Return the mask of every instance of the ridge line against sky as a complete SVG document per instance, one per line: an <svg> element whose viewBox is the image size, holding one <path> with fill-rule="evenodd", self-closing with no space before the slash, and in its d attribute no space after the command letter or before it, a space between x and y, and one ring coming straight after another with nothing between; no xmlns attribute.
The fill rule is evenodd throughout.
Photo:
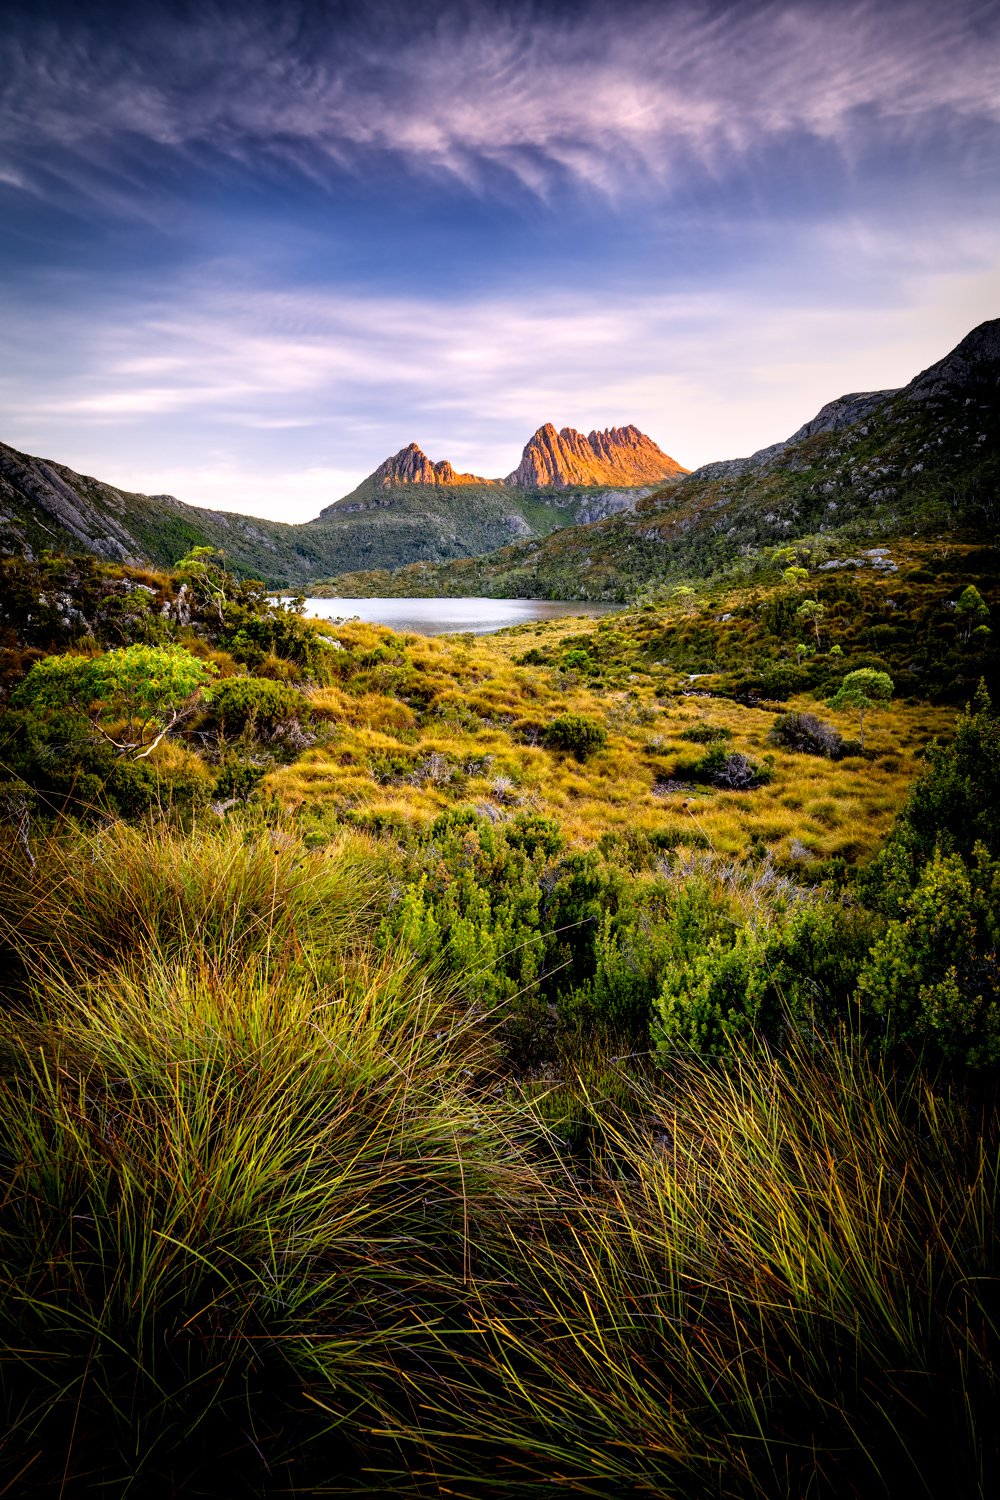
<svg viewBox="0 0 1000 1500"><path fill-rule="evenodd" d="M528 435L546 420L586 430L633 422L688 468L780 440L843 390L901 385L1000 307L1000 7L985 3L721 4L230 4L129 6L13 2L0 22L0 439L127 487L294 521L314 514L410 441L464 471L510 473Z"/></svg>

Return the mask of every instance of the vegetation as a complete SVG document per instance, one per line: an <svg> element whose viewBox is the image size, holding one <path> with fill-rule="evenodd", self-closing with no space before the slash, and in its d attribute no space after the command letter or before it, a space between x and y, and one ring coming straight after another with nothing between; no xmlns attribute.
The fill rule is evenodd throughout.
<svg viewBox="0 0 1000 1500"><path fill-rule="evenodd" d="M168 574L53 556L1 564L0 854L0 1307L5 1345L0 1487L17 1494L388 1494L792 1497L993 1492L1000 1459L996 1433L1000 1014L1000 735L992 639L966 589L996 607L992 549L912 541L891 572L827 570L808 545L773 548L744 581L664 585L618 615L521 627L487 639L405 636L360 622L314 623L196 546Z"/></svg>

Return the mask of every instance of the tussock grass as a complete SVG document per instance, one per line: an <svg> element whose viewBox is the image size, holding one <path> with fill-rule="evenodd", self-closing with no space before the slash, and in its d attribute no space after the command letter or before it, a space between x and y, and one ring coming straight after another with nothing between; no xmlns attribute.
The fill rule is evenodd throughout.
<svg viewBox="0 0 1000 1500"><path fill-rule="evenodd" d="M800 1496L990 1494L997 1478L998 1438L988 1415L998 1397L997 1216L1000 1158L994 1121L984 1134L978 1112L926 1077L894 1080L847 1038L823 1045L804 1039L783 1064L746 1051L726 1070L679 1060L668 1083L636 1084L630 1109L599 1108L603 1146L590 1188L577 1196L561 1227L523 1244L516 1287L505 1304L483 1294L475 1314L481 1352L468 1377L436 1409L434 1452L453 1493L628 1495Z"/></svg>
<svg viewBox="0 0 1000 1500"><path fill-rule="evenodd" d="M100 972L109 964L143 967L150 958L208 964L222 971L268 956L273 965L292 954L300 965L311 955L349 951L361 942L380 913L389 878L386 850L364 834L346 834L322 850L307 850L295 829L242 828L237 822L214 827L214 820L183 835L162 821L136 827L119 821L91 833L60 830L36 840L37 866L28 869L19 846L10 846L0 854L0 877L5 899L0 934L35 970Z"/></svg>
<svg viewBox="0 0 1000 1500"><path fill-rule="evenodd" d="M357 848L351 840L321 861L295 846L272 848L267 838L210 840L160 829L142 836L118 830L43 850L55 895L22 921L6 938L22 959L22 1002L0 1021L0 1263L7 1437L0 1447L0 1471L26 1495L100 1484L102 1493L243 1494L270 1482L284 1489L303 1473L302 1439L311 1436L322 1482L348 1482L380 1452L363 1430L399 1421L405 1371L428 1357L434 1323L450 1316L486 1244L543 1193L512 1110L486 1112L475 1078L489 1063L489 1043L405 955L371 953ZM331 959L317 963L309 949L321 939Z"/></svg>
<svg viewBox="0 0 1000 1500"><path fill-rule="evenodd" d="M953 715L945 709L899 702L873 726L871 743L880 761L851 757L839 762L777 750L767 743L775 711L691 693L687 682L637 660L636 671L611 670L601 679L515 661L534 642L558 659L564 640L601 642L605 627L592 621L569 621L463 642L441 636L410 645L389 630L350 623L336 629L353 663L380 649L391 659L357 671L342 686L315 690L312 703L335 726L332 739L268 774L265 789L290 810L334 812L353 826L420 828L457 803L497 805L492 786L498 774L516 782L518 805L559 818L571 842L585 846L614 830L690 833L694 816L714 847L728 855L745 856L757 828L749 826L755 814L773 832L768 839L777 860L795 865L797 843L806 843L817 858L843 854L853 860L872 852L886 833L917 771L917 755L928 734L948 733ZM703 750L684 737L693 729L721 734L732 749L759 761L773 753L773 780L752 793L752 811L731 793L691 784L690 772ZM541 746L546 724L567 711L592 718L608 731L608 745L583 764ZM817 822L790 805L789 798L838 806L834 823ZM393 755L410 760L412 769L388 780L377 768ZM857 733L850 714L823 713L848 738ZM806 696L789 699L790 707L815 712L817 702ZM445 761L446 777L426 773L432 756Z"/></svg>

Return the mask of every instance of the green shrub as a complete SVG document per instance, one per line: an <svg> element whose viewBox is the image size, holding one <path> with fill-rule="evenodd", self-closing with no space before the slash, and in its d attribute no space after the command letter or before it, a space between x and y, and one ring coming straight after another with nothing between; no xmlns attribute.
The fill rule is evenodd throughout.
<svg viewBox="0 0 1000 1500"><path fill-rule="evenodd" d="M992 859L1000 856L1000 719L981 683L974 704L960 715L953 740L944 745L935 742L928 750L925 768L911 789L907 802L883 847L859 877L859 887L869 903L896 917L937 849L943 854L956 853L970 863L975 845L982 845Z"/></svg>
<svg viewBox="0 0 1000 1500"><path fill-rule="evenodd" d="M828 1030L851 1020L851 996L880 924L862 909L846 907L833 900L821 898L783 908L779 904L761 920L744 917L741 926L705 933L705 942L692 946L683 963L673 965L666 973L656 999L654 1033L662 1055L671 1055L678 1046L706 1054L728 1054L739 1044L760 1040L783 1048L791 1031Z"/></svg>
<svg viewBox="0 0 1000 1500"><path fill-rule="evenodd" d="M924 867L911 894L901 902L901 913L874 947L860 977L859 988L863 1004L887 1046L902 1043L930 1050L950 1061L976 1067L994 1066L1000 1062L1000 862L981 845L976 845L968 862L959 854L936 851Z"/></svg>
<svg viewBox="0 0 1000 1500"><path fill-rule="evenodd" d="M555 717L544 732L543 742L546 747L572 754L578 761L583 762L607 744L607 734L604 728L593 720L583 715L570 713Z"/></svg>
<svg viewBox="0 0 1000 1500"><path fill-rule="evenodd" d="M291 723L303 725L312 720L309 702L301 692L283 682L267 678L247 676L224 679L214 690L210 711L210 722L228 736L245 735L262 740L272 738Z"/></svg>
<svg viewBox="0 0 1000 1500"><path fill-rule="evenodd" d="M151 646L137 644L93 656L69 654L52 655L35 662L14 695L14 701L37 712L69 710L87 716L96 734L106 740L116 753L141 759L150 754L167 732L193 713L199 702L210 698L209 681L214 670L181 645Z"/></svg>
<svg viewBox="0 0 1000 1500"><path fill-rule="evenodd" d="M702 723L698 723L685 728L682 732L680 737L687 741L700 744L715 744L730 740L732 736L732 730L725 726L718 726Z"/></svg>

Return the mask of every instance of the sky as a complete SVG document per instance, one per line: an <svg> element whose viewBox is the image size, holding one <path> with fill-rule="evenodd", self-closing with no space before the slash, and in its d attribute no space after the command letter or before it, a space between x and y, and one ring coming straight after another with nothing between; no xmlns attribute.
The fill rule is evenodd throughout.
<svg viewBox="0 0 1000 1500"><path fill-rule="evenodd" d="M780 0L533 3L313 3L252 0L133 5L6 0L0 18L0 440L126 488L293 522L313 516L410 441L461 470L496 477L514 469L529 435L546 420L586 430L634 422L687 468L779 441L840 393L901 385L1000 309L1000 3L977 0Z"/></svg>

